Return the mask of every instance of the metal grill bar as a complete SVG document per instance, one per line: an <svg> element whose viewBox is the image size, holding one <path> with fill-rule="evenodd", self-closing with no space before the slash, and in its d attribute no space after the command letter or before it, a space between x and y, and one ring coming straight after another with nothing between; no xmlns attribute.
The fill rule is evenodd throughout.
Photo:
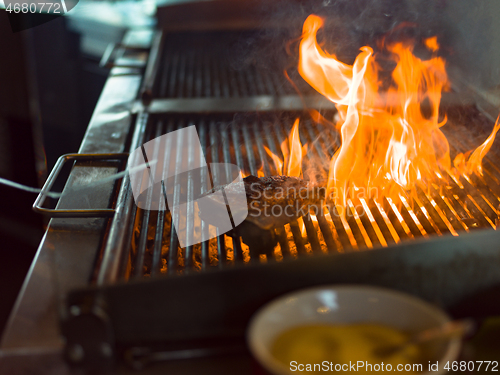
<svg viewBox="0 0 500 375"><path fill-rule="evenodd" d="M173 224L176 219L175 215L172 211L172 207L170 207L172 221L170 231L170 245L168 249L168 260L167 271L171 274L175 273L177 267L178 261L178 256L179 242L175 227ZM180 200L180 187L176 178L173 183L175 183L173 196L174 206L176 206ZM180 169L180 165L182 153L181 147L178 150L178 155L176 155L178 162L174 169L176 174ZM173 130L173 122L169 123L169 128ZM182 119L179 128L183 127ZM182 137L179 137L179 142L182 142Z"/></svg>
<svg viewBox="0 0 500 375"><path fill-rule="evenodd" d="M211 152L211 163L219 163L219 145L218 130L217 126L213 120L210 124L209 132ZM217 233L218 234L217 241L217 252L219 265L222 266L227 262L227 252L226 248L225 235ZM220 183L220 179L218 175L219 169L214 169L212 173L212 186L218 186Z"/></svg>
<svg viewBox="0 0 500 375"><path fill-rule="evenodd" d="M152 212L157 210L153 206L153 189L148 189L146 194L147 194L145 207L150 208L141 210L142 214L142 220L141 231L136 252L136 259L134 277L142 277L148 238L148 230L151 214ZM150 180L152 185L154 185L154 177L156 170L157 163L149 164L148 156L146 154L144 147L142 147L143 155L144 159L148 165L145 178ZM157 160L160 155L160 145L156 142L153 151L153 160ZM162 132L161 126L158 126L155 130L154 136L155 138L160 136ZM156 227L156 231L158 231L159 227Z"/></svg>
<svg viewBox="0 0 500 375"><path fill-rule="evenodd" d="M203 241L201 245L201 263L202 269L206 269L210 265L209 252L209 241ZM208 177L205 172L205 169L201 169L201 192L202 194L206 192L207 183ZM206 127L204 122L201 122L198 129L199 135L201 140L207 139ZM208 238L209 228L207 222L202 222L201 227L203 238ZM203 151L203 155L200 155L200 162L203 163L204 158L207 153L206 148L206 144L202 141L201 146Z"/></svg>
<svg viewBox="0 0 500 375"><path fill-rule="evenodd" d="M134 223L137 210L134 208L129 177L125 175L118 195L117 202L124 202L116 208L116 213L113 221L114 225L110 229L108 236L108 240L103 250L103 258L97 276L96 281L98 285L116 281L124 274L129 254L130 244L133 237L133 228L130 228L130 223ZM140 146L145 134L147 122L148 118L146 114L139 114L131 143L131 151Z"/></svg>
<svg viewBox="0 0 500 375"><path fill-rule="evenodd" d="M278 240L282 255L284 257L290 256L291 254L290 248L288 244L285 227L281 226L282 227L277 228L276 233L278 237ZM263 123L263 129L266 136L267 146L274 155L278 155L278 150L276 146L276 140L272 131L271 130L271 124L267 123ZM274 166L272 173L277 174L281 171L277 170L278 166Z"/></svg>
<svg viewBox="0 0 500 375"><path fill-rule="evenodd" d="M189 137L188 144L188 169L189 169L187 181L187 190L186 192L187 196L192 197L194 196L194 188L193 175L194 171L191 170L196 166L194 158L197 153L195 150L192 137ZM189 220L190 217L194 218L194 203L191 198L187 203L187 216L188 220L186 220L186 241L189 241L189 236L192 232L194 228L194 224L193 220ZM184 266L186 270L191 270L193 266L193 245L188 245L185 250L184 259Z"/></svg>
<svg viewBox="0 0 500 375"><path fill-rule="evenodd" d="M299 225L298 220L294 220L290 222L289 227L295 243L296 249L298 254L303 254L307 253L306 247L302 235L302 229ZM286 143L287 135L283 129L283 125L289 130L291 129L291 124L289 123L289 119L285 119L284 124L281 124L275 121L273 125L274 125L274 131L277 137L278 143L285 149L287 154L291 154L287 142ZM287 226L284 227L287 228Z"/></svg>
<svg viewBox="0 0 500 375"><path fill-rule="evenodd" d="M223 153L223 159L226 164L226 181L232 181L231 172L229 168L229 164L236 162L231 158L230 145L230 138L226 127L221 128L221 136L223 145L222 149ZM231 236L233 245L234 255L234 260L239 261L243 260L243 253L241 245L240 238L238 231L238 228L235 228ZM233 147L238 147L238 145L234 143Z"/></svg>

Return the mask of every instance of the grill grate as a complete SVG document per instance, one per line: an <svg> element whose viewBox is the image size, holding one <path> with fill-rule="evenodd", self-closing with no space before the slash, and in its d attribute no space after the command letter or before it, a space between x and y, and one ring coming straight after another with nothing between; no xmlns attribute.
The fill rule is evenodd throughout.
<svg viewBox="0 0 500 375"><path fill-rule="evenodd" d="M164 46L161 68L159 72L157 93L157 97L164 98L232 98L266 95L274 96L296 94L296 90L285 77L281 69L266 58L248 54L248 45L254 45L259 37L255 32L235 33L208 32L206 33L186 33L167 35ZM313 91L300 78L294 68L289 72L293 77L295 82L299 82L299 89L305 94Z"/></svg>
<svg viewBox="0 0 500 375"><path fill-rule="evenodd" d="M241 233L224 234L198 245L181 248L168 211L147 211L138 209L135 220L131 245L131 261L124 278L188 272L213 267L223 267L236 263L279 261L286 257L295 258L316 253L346 252L375 247L386 246L402 241L415 238L450 234L454 235L477 228L496 228L500 193L500 169L490 160L484 163L484 176L461 177L456 179L448 175L442 175L439 184L417 184L413 196L402 196L399 202L384 198L379 202L360 199L360 206L348 201L345 216L339 215L340 207L324 207L324 212L317 216L310 214L275 230L277 244L273 250L262 253L248 247L241 239ZM266 175L276 175L276 169L264 146L281 157L280 145L289 133L294 119L301 115L300 137L302 142L311 145L304 164L310 163L315 160L329 160L338 144L338 137L334 131L321 124L316 124L302 114L286 113L279 115L269 114L265 115L225 116L220 115L190 116L182 115L152 118L145 136L148 140L184 126L196 125L207 163L224 162L236 164L246 173L257 175L260 169ZM448 126L447 136L452 146L452 153L464 152L480 144L469 137L456 136L467 132L462 125ZM316 178L326 178L325 165L313 165ZM214 174L214 186L218 185ZM205 223L202 230L208 230Z"/></svg>

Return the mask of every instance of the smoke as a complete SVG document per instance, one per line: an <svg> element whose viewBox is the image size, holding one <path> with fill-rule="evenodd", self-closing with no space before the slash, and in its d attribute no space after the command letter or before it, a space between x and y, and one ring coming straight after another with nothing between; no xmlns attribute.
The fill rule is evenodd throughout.
<svg viewBox="0 0 500 375"><path fill-rule="evenodd" d="M494 20L500 13L500 3L496 0L485 0L477 3L469 0L284 0L267 1L261 0L263 29L241 44L236 64L243 67L254 63L263 69L287 71L294 82L298 82L299 88L307 90L296 73L296 66L298 55L298 45L304 20L311 14L316 14L325 18L325 26L317 36L327 52L334 53L342 61L349 64L353 63L361 47L367 45L373 48L375 52L380 51L377 44L382 37L398 39L411 38L418 43L431 36L437 36L440 46L439 55L445 58L451 70L458 68L460 74L468 80L483 86L491 86L500 83L500 65L496 63L500 57L500 40ZM418 57L420 52L417 44L415 53Z"/></svg>

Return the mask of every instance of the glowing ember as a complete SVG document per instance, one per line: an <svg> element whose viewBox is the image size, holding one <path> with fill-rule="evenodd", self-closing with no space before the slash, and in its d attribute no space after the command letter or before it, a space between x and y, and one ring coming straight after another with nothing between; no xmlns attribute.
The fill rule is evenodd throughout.
<svg viewBox="0 0 500 375"><path fill-rule="evenodd" d="M364 46L352 65L345 64L323 50L317 42L316 34L323 25L323 19L311 14L304 23L300 48L299 73L313 88L336 104L339 115L337 126L341 134L341 145L331 159L328 181L328 190L337 204L346 207L349 199L384 196L396 200L406 192L411 190L419 180L428 181L435 179L438 171L452 172L448 143L440 128L446 121L439 122L439 108L442 90L449 86L443 58L435 55L439 47L436 37L426 39L424 43L433 56L427 60L420 59L413 54L414 43L405 42L387 43L383 40L380 44L390 55L396 64L389 87L382 90L380 75L382 70L371 47ZM498 124L489 139L474 152L465 167L465 157L459 155L456 165L470 173L475 170L480 171L481 160L489 149L498 128Z"/></svg>

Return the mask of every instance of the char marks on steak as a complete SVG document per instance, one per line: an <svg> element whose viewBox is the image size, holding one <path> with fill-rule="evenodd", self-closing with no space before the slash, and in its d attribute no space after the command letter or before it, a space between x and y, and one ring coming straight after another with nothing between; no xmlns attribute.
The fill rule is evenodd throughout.
<svg viewBox="0 0 500 375"><path fill-rule="evenodd" d="M248 215L246 220L254 224L263 229L271 229L275 227L281 226L308 213L311 207L319 211L321 202L325 197L325 189L311 182L296 177L284 176L258 177L251 175L243 179L247 199ZM236 184L230 184L216 187L204 194L218 200L212 193L224 189L225 194L229 197L237 191L234 189L242 189ZM200 212L203 218L204 213Z"/></svg>

